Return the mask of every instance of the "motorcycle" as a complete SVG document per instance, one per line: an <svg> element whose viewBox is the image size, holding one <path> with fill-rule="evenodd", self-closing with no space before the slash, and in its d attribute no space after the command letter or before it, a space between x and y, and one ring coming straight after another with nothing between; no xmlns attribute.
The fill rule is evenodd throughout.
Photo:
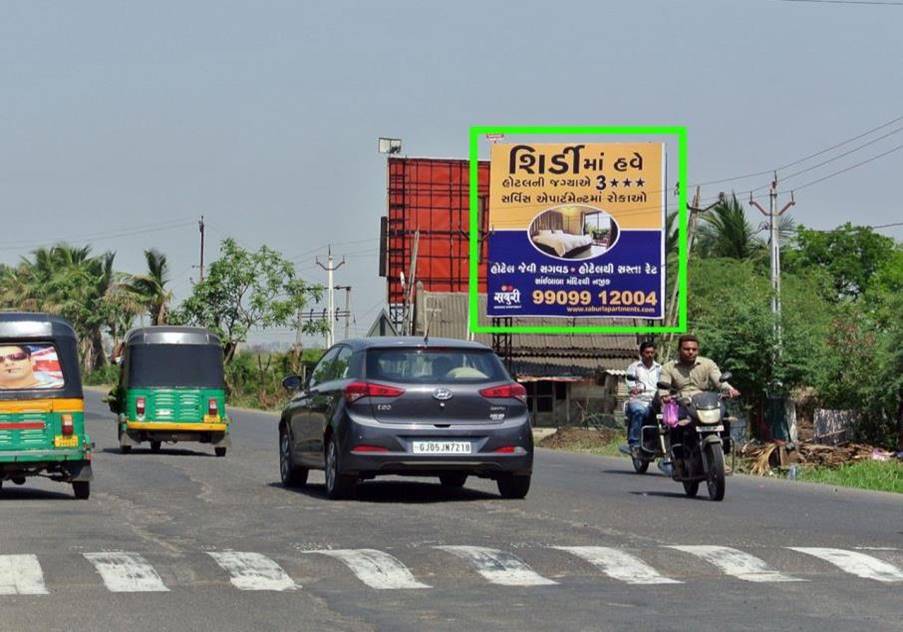
<svg viewBox="0 0 903 632"><path fill-rule="evenodd" d="M729 454L731 449L730 430L730 419L722 414L722 393L704 391L682 399L684 415L678 418L676 426L670 428L664 424L662 412L656 415L659 437L659 448L670 456L672 466L671 479L682 483L686 496L696 497L701 481L706 483L709 499L720 502L725 496L725 454ZM672 398L677 396L668 383L660 382L658 388L671 391ZM732 375L727 372L722 375L720 382L725 383Z"/></svg>

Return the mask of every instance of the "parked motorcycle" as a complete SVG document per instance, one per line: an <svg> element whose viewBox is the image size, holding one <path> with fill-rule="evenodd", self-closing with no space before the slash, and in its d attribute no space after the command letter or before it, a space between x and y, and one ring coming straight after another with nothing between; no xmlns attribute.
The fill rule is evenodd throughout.
<svg viewBox="0 0 903 632"><path fill-rule="evenodd" d="M730 432L730 419L722 414L722 393L706 391L681 400L685 413L672 429L663 424L661 412L656 416L662 450L670 456L672 467L671 479L681 482L688 497L696 497L701 482L705 481L710 500L721 501L725 494L725 454L729 454L731 449ZM671 391L672 398L677 396L669 383L659 382L659 388ZM732 375L726 371L721 378L721 383L727 382Z"/></svg>

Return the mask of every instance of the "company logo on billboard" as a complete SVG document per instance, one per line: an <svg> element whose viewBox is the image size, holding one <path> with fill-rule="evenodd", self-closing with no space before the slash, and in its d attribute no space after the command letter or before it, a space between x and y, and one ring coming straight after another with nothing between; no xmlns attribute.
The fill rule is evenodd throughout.
<svg viewBox="0 0 903 632"><path fill-rule="evenodd" d="M494 292L493 296L493 300L496 305L517 306L521 306L521 293L514 285L502 285L499 291Z"/></svg>

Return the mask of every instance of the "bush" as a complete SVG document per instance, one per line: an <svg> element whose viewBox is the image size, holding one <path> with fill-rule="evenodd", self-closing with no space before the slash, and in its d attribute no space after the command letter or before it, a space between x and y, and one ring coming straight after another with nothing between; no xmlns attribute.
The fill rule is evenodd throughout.
<svg viewBox="0 0 903 632"><path fill-rule="evenodd" d="M323 350L313 349L300 354L296 351L280 353L239 352L226 367L226 378L229 405L241 406L271 410L280 408L285 401L288 395L282 386L282 380L289 375L304 375L322 354Z"/></svg>
<svg viewBox="0 0 903 632"><path fill-rule="evenodd" d="M120 367L116 365L107 365L102 368L92 371L86 374L83 379L83 383L87 385L114 385L118 383Z"/></svg>

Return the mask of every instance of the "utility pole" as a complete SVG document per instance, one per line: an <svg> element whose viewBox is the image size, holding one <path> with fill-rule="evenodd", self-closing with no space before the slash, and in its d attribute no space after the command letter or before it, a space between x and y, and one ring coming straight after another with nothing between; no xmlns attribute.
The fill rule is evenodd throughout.
<svg viewBox="0 0 903 632"><path fill-rule="evenodd" d="M781 342L781 325L780 321L781 313L780 286L780 249L778 223L778 218L796 203L791 191L791 200L780 211L776 211L777 207L777 176L776 171L769 192L769 211L765 211L754 199L751 191L749 203L754 206L764 215L768 218L770 237L770 255L772 298L772 311L775 319L774 328L779 353Z"/></svg>
<svg viewBox="0 0 903 632"><path fill-rule="evenodd" d="M316 262L318 266L327 271L327 290L328 294L327 311L328 325L329 327L327 335L327 348L331 347L334 343L335 339L335 298L334 294L335 290L333 279L333 273L345 263L344 257L338 265L334 265L334 259L332 254L330 245L328 251L328 265L324 266L317 257Z"/></svg>
<svg viewBox="0 0 903 632"><path fill-rule="evenodd" d="M724 200L724 193L720 192L716 201L703 208L700 207L701 199L701 191L699 186L697 186L692 203L687 206L689 214L687 233L687 262L689 262L692 246L697 230L699 217L713 208ZM667 306L668 311L666 319L666 326L670 327L674 325L678 315L677 298L679 283L679 275L676 274L672 290L670 300ZM674 338L674 334L669 334L667 341L665 358L670 352L670 346Z"/></svg>
<svg viewBox="0 0 903 632"><path fill-rule="evenodd" d="M200 235L200 263L199 267L200 273L200 282L203 282L204 278L204 257L205 235L205 227L204 216L202 215L198 223L199 227Z"/></svg>
<svg viewBox="0 0 903 632"><path fill-rule="evenodd" d="M346 286L339 285L335 286L336 290L345 290L345 299L344 316L345 322L344 339L348 339L350 336L350 325L351 317L350 302L351 286ZM336 315L337 318L343 315L338 313Z"/></svg>

